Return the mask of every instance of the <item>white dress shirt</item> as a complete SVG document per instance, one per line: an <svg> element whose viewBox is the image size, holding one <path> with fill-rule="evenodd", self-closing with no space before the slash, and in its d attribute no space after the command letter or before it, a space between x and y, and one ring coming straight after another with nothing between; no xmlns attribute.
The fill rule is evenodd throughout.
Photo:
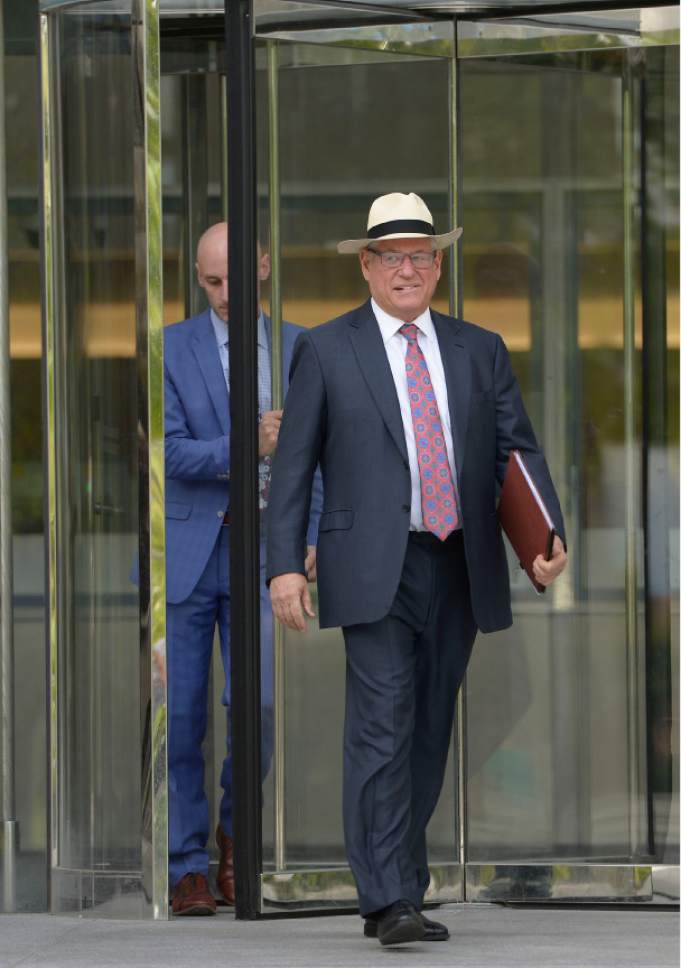
<svg viewBox="0 0 681 968"><path fill-rule="evenodd" d="M423 526L419 469L411 409L408 392L405 363L408 341L399 331L404 321L388 315L372 298L371 302L381 333L396 389L400 407L407 448L411 480L411 503L410 530L428 530ZM448 460L454 485L459 513L459 529L462 525L458 496L458 489L446 381L438 342L430 311L426 310L412 322L418 327L417 341L426 361L442 424Z"/></svg>

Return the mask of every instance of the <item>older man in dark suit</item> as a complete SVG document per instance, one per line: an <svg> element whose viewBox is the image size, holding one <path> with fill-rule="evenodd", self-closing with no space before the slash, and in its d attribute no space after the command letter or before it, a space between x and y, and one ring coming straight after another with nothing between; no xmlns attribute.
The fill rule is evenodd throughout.
<svg viewBox="0 0 681 968"><path fill-rule="evenodd" d="M298 337L292 360L290 385L274 463L270 496L267 571L274 614L291 629L304 629L312 610L304 566L306 516L315 469L320 463L324 482L324 510L320 521L317 565L321 627L342 625L346 648L347 680L344 768L344 821L348 859L356 880L365 933L385 944L447 939L447 928L420 914L429 880L425 832L442 786L456 699L477 631L491 632L511 625L509 577L495 502L512 448L521 451L558 531L550 560L535 559L535 578L548 586L566 564L563 519L550 475L528 419L503 341L497 334L429 309L441 270L442 250L460 236L460 229L436 235L429 209L417 195L394 193L376 199L370 210L366 237L339 244L339 252L356 252L372 297L363 306Z"/></svg>

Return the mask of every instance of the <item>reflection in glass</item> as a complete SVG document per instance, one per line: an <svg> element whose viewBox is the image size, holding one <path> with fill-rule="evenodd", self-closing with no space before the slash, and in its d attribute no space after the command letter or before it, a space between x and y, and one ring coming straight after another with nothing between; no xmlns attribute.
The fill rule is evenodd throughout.
<svg viewBox="0 0 681 968"><path fill-rule="evenodd" d="M59 384L59 457L57 486L60 515L60 547L59 790L59 867L138 872L141 868L140 821L138 593L128 578L137 547L137 400L135 358L135 296L132 144L122 133L134 131L130 54L130 15L118 13L106 18L81 12L59 18L59 114L64 135L62 166L64 299L57 341Z"/></svg>
<svg viewBox="0 0 681 968"><path fill-rule="evenodd" d="M5 17L5 124L12 137L6 138L7 216L10 334L10 391L12 482L13 578L13 631L16 692L14 706L15 717L16 811L20 833L16 891L17 910L45 911L47 906L46 879L47 821L46 756L45 601L43 514L44 478L42 458L43 430L42 423L40 303L41 290L39 248L38 180L39 132L33 115L26 112L26 103L39 104L35 50L19 43L20 24ZM31 16L25 22L26 33L35 30Z"/></svg>

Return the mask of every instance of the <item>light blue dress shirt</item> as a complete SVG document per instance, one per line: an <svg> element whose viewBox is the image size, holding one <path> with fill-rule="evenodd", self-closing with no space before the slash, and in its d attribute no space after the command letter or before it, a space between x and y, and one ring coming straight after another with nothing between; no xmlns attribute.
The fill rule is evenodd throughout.
<svg viewBox="0 0 681 968"><path fill-rule="evenodd" d="M271 409L271 360L270 345L264 315L261 311L258 317L258 330L257 334L258 350L258 387L259 417ZM210 316L214 330L221 363L228 393L230 384L229 375L229 328L228 323L222 320L211 307ZM271 465L271 458L265 457L259 461L259 484L260 506L261 510L266 507Z"/></svg>

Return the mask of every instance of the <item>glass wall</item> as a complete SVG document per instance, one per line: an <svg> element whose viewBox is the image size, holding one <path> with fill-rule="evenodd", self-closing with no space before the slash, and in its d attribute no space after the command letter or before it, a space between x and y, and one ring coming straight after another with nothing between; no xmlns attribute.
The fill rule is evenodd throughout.
<svg viewBox="0 0 681 968"><path fill-rule="evenodd" d="M678 48L668 47L647 50L641 92L641 132L642 204L641 287L643 326L643 389L642 412L646 454L643 470L644 512L646 527L645 573L648 593L646 615L646 700L647 704L649 809L651 847L657 862L678 864L679 775L673 737L678 737L679 711L679 597L679 420L679 260L678 256L679 236L679 85Z"/></svg>
<svg viewBox="0 0 681 968"><path fill-rule="evenodd" d="M643 685L652 643L646 639L646 567L659 568L659 555L645 557L644 516L651 476L645 474L648 410L643 405L643 361L655 356L665 371L664 394L677 394L678 336L662 351L651 346L643 287L654 286L661 263L642 265L641 241L651 228L639 222L641 191L656 199L663 222L662 263L669 282L665 297L677 308L678 207L673 204L678 156L667 127L656 165L643 165L639 111L650 106L649 83L673 85L678 76L677 50L670 48L640 56L618 51L488 58L461 61L461 96L464 226L464 316L501 333L508 344L528 408L548 457L565 510L571 569L565 579L539 600L517 568L513 580L515 624L508 632L478 638L467 682L467 854L470 861L502 860L529 863L553 858L611 862L678 857L678 826L655 838L650 824L657 783L660 798L671 797L671 772L664 779L651 770L647 740L651 723L670 741L676 643L667 636L661 663L668 718L663 724ZM508 879L498 874L485 896L509 893ZM670 572L665 581L667 615L679 581ZM678 451L677 428L664 427L670 456ZM656 486L675 489L675 476L662 468ZM543 894L547 885L521 885L518 890Z"/></svg>
<svg viewBox="0 0 681 968"><path fill-rule="evenodd" d="M5 142L7 191L10 324L10 389L12 469L13 579L16 816L19 829L19 849L15 898L17 911L45 910L47 903L47 825L46 750L45 626L43 505L41 331L40 298L39 130L34 111L26 111L27 102L37 108L39 98L35 27L38 0L19 5L5 4L4 18L5 126L10 135Z"/></svg>

